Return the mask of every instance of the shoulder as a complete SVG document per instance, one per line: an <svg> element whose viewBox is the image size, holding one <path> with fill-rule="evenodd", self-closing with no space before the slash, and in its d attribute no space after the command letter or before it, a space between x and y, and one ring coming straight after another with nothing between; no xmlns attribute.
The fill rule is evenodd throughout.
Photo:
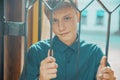
<svg viewBox="0 0 120 80"><path fill-rule="evenodd" d="M34 44L30 46L29 50L36 50L37 51L42 50L46 48L49 48L50 46L50 40L48 39L49 40L44 40L37 42Z"/></svg>
<svg viewBox="0 0 120 80"><path fill-rule="evenodd" d="M89 60L93 61L91 62L96 62L98 65L100 62L101 58L105 55L100 47L96 44L92 43L88 43L84 41L82 41L81 44L81 53L82 51L81 55Z"/></svg>
<svg viewBox="0 0 120 80"><path fill-rule="evenodd" d="M89 43L85 41L81 41L80 43L80 47L83 49L95 51L99 49L101 48L96 44L94 43Z"/></svg>
<svg viewBox="0 0 120 80"><path fill-rule="evenodd" d="M82 51L85 52L87 52L85 53L91 56L92 55L93 56L97 56L95 57L99 56L100 57L104 55L101 49L97 44L85 42L86 41L81 41L81 45L80 46Z"/></svg>
<svg viewBox="0 0 120 80"><path fill-rule="evenodd" d="M30 46L26 54L26 57L32 59L36 59L37 60L38 58L38 62L40 58L41 59L47 55L47 52L50 46L50 41L48 40L43 40L41 41L40 41Z"/></svg>

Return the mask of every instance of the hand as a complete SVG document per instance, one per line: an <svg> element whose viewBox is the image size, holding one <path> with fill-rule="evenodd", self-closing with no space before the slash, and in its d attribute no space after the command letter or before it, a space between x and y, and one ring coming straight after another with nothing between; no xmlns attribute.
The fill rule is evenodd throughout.
<svg viewBox="0 0 120 80"><path fill-rule="evenodd" d="M48 57L46 58L42 61L41 60L40 69L40 80L49 80L57 77L57 74L56 76L58 65L57 66L56 61L54 57L50 56L50 51L48 51Z"/></svg>
<svg viewBox="0 0 120 80"><path fill-rule="evenodd" d="M116 80L116 78L114 76L114 72L110 67L106 67L106 57L104 55L101 60L101 62L98 69L97 76L96 75L97 79L98 80Z"/></svg>

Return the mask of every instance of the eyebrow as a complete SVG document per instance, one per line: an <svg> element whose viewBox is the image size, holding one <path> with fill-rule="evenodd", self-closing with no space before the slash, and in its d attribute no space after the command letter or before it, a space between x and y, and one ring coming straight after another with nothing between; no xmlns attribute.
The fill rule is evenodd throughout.
<svg viewBox="0 0 120 80"><path fill-rule="evenodd" d="M71 14L68 14L63 17L70 16L71 16Z"/></svg>
<svg viewBox="0 0 120 80"><path fill-rule="evenodd" d="M69 16L73 14L68 14L62 17L66 18L64 17ZM55 18L53 17L53 19L57 19Z"/></svg>

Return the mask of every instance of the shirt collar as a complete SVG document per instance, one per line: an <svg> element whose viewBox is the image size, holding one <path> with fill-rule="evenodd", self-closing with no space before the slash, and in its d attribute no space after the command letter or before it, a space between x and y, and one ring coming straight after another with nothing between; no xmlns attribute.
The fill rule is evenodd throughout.
<svg viewBox="0 0 120 80"><path fill-rule="evenodd" d="M72 45L68 46L61 41L59 39L57 36L54 36L53 41L53 48L54 48L62 52L64 52L67 48L71 48L72 50L77 51L78 49L78 45L79 41L78 40L78 36L75 41Z"/></svg>
<svg viewBox="0 0 120 80"><path fill-rule="evenodd" d="M74 41L72 45L70 45L70 48L74 50L74 51L78 51L78 45L80 42L78 38L78 33L75 41Z"/></svg>
<svg viewBox="0 0 120 80"><path fill-rule="evenodd" d="M65 51L68 47L68 46L61 41L59 39L57 36L54 36L53 41L53 48L59 50L61 52Z"/></svg>

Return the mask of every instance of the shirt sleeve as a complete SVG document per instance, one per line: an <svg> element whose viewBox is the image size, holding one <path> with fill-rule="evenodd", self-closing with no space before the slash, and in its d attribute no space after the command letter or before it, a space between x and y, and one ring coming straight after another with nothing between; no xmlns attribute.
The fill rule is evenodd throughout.
<svg viewBox="0 0 120 80"><path fill-rule="evenodd" d="M38 80L39 78L39 64L38 60L37 51L35 47L36 46L34 46L30 47L30 48L26 54L25 57L25 61L23 70L19 80Z"/></svg>

